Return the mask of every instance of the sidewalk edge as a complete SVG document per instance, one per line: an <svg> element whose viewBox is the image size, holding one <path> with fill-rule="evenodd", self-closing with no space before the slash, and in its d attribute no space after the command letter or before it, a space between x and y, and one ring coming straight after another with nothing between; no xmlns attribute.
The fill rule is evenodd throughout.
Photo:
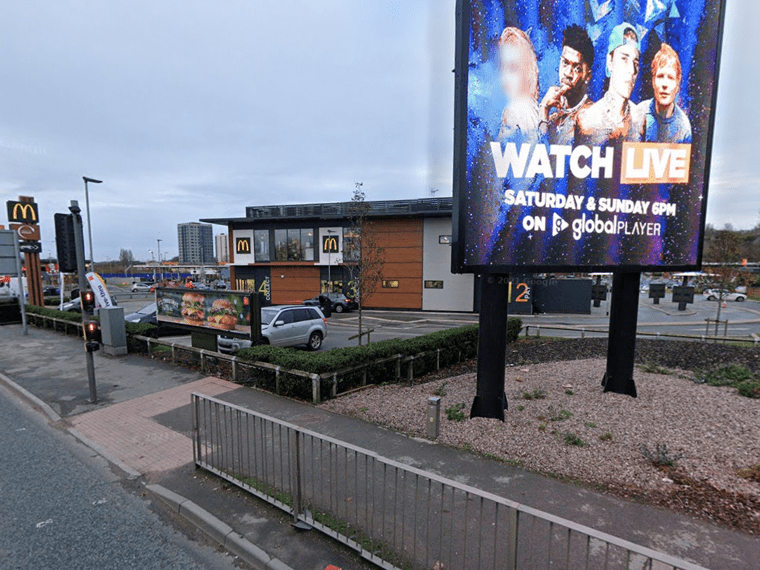
<svg viewBox="0 0 760 570"><path fill-rule="evenodd" d="M146 489L170 507L176 512L226 549L244 560L258 570L293 570L281 561L268 555L264 550L249 541L225 523L192 501L158 484L146 485Z"/></svg>
<svg viewBox="0 0 760 570"><path fill-rule="evenodd" d="M129 479L136 479L142 477L142 473L129 466L99 445L90 440L75 428L68 428L68 432L83 443L85 445L97 453L109 462L115 465L129 475Z"/></svg>
<svg viewBox="0 0 760 570"><path fill-rule="evenodd" d="M30 392L12 380L4 374L0 372L0 381L7 385L8 388L18 393L30 401L35 406L40 408L53 422L57 422L61 420L61 416L54 411L52 407Z"/></svg>

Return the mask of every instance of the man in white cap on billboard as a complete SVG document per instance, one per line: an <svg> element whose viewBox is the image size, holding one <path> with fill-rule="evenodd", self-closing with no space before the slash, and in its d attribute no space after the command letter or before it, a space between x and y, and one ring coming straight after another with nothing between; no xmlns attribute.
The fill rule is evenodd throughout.
<svg viewBox="0 0 760 570"><path fill-rule="evenodd" d="M638 35L632 24L622 23L614 28L610 35L607 56L606 69L609 85L602 99L579 113L576 130L576 144L598 145L625 140L630 141L641 141L643 114L629 101L639 72L640 52Z"/></svg>

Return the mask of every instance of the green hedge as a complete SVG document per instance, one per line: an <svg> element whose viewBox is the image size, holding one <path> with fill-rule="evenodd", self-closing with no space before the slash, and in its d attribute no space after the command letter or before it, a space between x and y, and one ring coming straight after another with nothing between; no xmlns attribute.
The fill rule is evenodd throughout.
<svg viewBox="0 0 760 570"><path fill-rule="evenodd" d="M325 375L364 364L369 364L365 369L340 375L338 379L338 393L362 385L364 370L367 375L366 382L371 385L396 380L396 361L374 364L379 360L397 355L412 356L425 353L423 357L414 359L414 377L422 376L436 369L436 350L440 349L440 367L445 368L461 360L472 358L477 354L478 324L436 332L409 339L389 339L368 345L333 349L325 352L311 353L296 349L267 346L259 346L241 350L237 354L239 359L254 362L264 362L279 366L286 370L294 370ZM288 396L307 400L311 400L311 385L306 379L285 374L280 377L280 393ZM508 323L507 338L509 343L517 340L522 326L521 319L511 318ZM274 376L262 373L257 385L265 389L274 390ZM322 398L328 397L331 389L332 380L323 380L321 388ZM406 378L408 364L404 363L401 377Z"/></svg>
<svg viewBox="0 0 760 570"><path fill-rule="evenodd" d="M30 314L38 314L44 316L66 320L72 322L81 322L82 315L76 312L62 311L34 305L26 305L26 312Z"/></svg>

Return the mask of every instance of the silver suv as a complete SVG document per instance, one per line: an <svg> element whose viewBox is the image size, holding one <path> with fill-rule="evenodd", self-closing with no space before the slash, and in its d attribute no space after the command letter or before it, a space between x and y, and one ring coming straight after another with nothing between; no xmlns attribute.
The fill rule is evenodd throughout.
<svg viewBox="0 0 760 570"><path fill-rule="evenodd" d="M273 306L261 308L261 327L262 339L265 343L275 346L288 347L304 345L310 350L315 351L320 348L327 333L326 319L318 307L290 306ZM221 335L217 337L217 351L227 354L233 354L243 348L250 348L252 343L249 339L233 338Z"/></svg>

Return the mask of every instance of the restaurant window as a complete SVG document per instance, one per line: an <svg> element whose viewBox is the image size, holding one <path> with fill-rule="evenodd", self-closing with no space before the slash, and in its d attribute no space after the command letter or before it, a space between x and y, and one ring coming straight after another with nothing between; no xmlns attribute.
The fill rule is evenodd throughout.
<svg viewBox="0 0 760 570"><path fill-rule="evenodd" d="M399 286L399 281L397 280L383 280L382 283L382 287L385 288L398 288Z"/></svg>
<svg viewBox="0 0 760 570"><path fill-rule="evenodd" d="M281 229L274 230L275 250L275 255L276 261L288 261L288 255L287 230Z"/></svg>
<svg viewBox="0 0 760 570"><path fill-rule="evenodd" d="M425 281L424 282L424 287L430 289L443 289L445 283L441 280L427 280Z"/></svg>
<svg viewBox="0 0 760 570"><path fill-rule="evenodd" d="M343 235L343 260L349 262L354 261L358 261L360 256L360 240L358 232L352 228L344 228Z"/></svg>
<svg viewBox="0 0 760 570"><path fill-rule="evenodd" d="M452 243L451 239L451 235L439 235L439 244L445 244L449 245Z"/></svg>
<svg viewBox="0 0 760 570"><path fill-rule="evenodd" d="M294 229L278 229L274 230L275 242L275 253L277 261L314 261L314 230L311 228L296 228Z"/></svg>
<svg viewBox="0 0 760 570"><path fill-rule="evenodd" d="M255 230L254 233L255 262L266 262L270 261L269 238L269 230Z"/></svg>
<svg viewBox="0 0 760 570"><path fill-rule="evenodd" d="M302 257L301 248L300 229L287 229L287 261L301 261Z"/></svg>
<svg viewBox="0 0 760 570"><path fill-rule="evenodd" d="M303 260L306 261L314 261L314 233L313 229L301 229L301 241Z"/></svg>

